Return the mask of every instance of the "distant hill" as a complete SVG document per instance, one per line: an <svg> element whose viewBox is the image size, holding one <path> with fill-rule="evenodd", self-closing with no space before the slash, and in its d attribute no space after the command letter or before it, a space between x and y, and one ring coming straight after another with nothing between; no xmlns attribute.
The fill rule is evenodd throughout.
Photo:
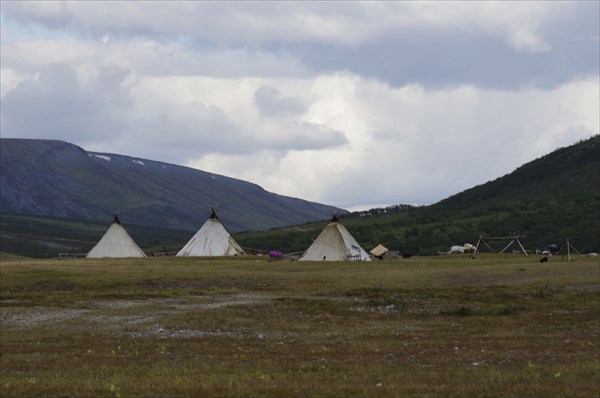
<svg viewBox="0 0 600 398"><path fill-rule="evenodd" d="M523 165L507 175L467 190L443 200L433 207L439 208L444 207L454 209L471 209L483 206L505 205L509 203L519 207L525 202L541 200L540 205L545 201L569 198L573 199L597 195L600 191L600 136L595 136L570 146L558 149L547 155Z"/></svg>
<svg viewBox="0 0 600 398"><path fill-rule="evenodd" d="M26 214L103 222L111 222L114 211L118 211L123 222L127 225L133 225L196 231L209 216L209 205L218 205L219 215L230 231L255 230L297 224L329 217L333 212L346 212L334 207L268 192L256 184L208 172L161 162L115 154L90 152L72 144L55 140L1 139L0 174L0 204L2 213Z"/></svg>
<svg viewBox="0 0 600 398"><path fill-rule="evenodd" d="M534 250L552 243L563 244L567 237L578 250L588 252L600 252L600 136L595 136L571 146L559 149L547 155L521 166L512 173L456 194L433 205L419 207L400 205L342 215L342 221L363 247L368 250L381 243L390 249L399 250L408 254L434 254L448 250L451 245L469 243L475 244L480 235L496 237L501 237L519 234L527 249ZM292 252L305 250L318 233L325 223L321 222L261 232L240 234L236 238L240 244L253 247L259 246ZM511 241L500 240L489 243L498 252Z"/></svg>

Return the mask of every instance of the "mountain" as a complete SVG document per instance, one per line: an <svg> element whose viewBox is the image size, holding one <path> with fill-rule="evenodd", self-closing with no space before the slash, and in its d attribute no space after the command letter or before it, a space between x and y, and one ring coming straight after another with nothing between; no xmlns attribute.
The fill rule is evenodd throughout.
<svg viewBox="0 0 600 398"><path fill-rule="evenodd" d="M509 174L459 193L430 206L399 205L342 215L342 220L347 228L364 248L369 250L378 244L409 254L428 255L446 251L454 244L475 243L481 235L488 237L503 237L519 235L526 248L533 251L553 243L561 245L568 237L575 248L583 252L599 252L600 246L600 136L594 136L525 164ZM242 246L274 248L291 252L305 250L323 227L323 222L267 231L241 234L235 237ZM501 251L511 240L489 240L494 251Z"/></svg>
<svg viewBox="0 0 600 398"><path fill-rule="evenodd" d="M297 224L329 217L333 212L346 212L334 207L268 192L256 184L212 173L166 163L116 154L89 152L70 143L54 140L10 139L0 139L0 192L1 213L14 213L106 222L111 220L114 212L118 211L124 224L195 231L204 223L209 214L209 205L217 205L221 219L230 231L255 230Z"/></svg>

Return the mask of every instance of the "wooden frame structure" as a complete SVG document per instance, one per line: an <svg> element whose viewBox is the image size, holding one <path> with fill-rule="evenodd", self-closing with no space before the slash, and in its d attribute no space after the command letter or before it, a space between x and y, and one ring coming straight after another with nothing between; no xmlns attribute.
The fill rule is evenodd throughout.
<svg viewBox="0 0 600 398"><path fill-rule="evenodd" d="M488 240L505 240L505 241L510 239L510 242L498 253L504 253L512 244L517 243L521 251L527 256L528 256L527 250L523 246L520 240L520 238L523 236L517 235L505 237L485 237L481 234L475 246L475 253L481 252L479 248L482 243L486 246L494 253L494 249L485 241Z"/></svg>
<svg viewBox="0 0 600 398"><path fill-rule="evenodd" d="M575 252L581 256L582 256L580 252L570 243L569 238L568 236L565 241L561 246L558 251L557 250L556 256L564 249L562 248L566 248L567 255L567 259L570 263L571 259L571 249ZM563 259L564 257L564 252L563 254Z"/></svg>

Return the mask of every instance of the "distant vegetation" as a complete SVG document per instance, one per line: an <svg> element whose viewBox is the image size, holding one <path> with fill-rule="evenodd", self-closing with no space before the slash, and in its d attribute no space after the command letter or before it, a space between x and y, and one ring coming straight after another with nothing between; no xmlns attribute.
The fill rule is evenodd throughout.
<svg viewBox="0 0 600 398"><path fill-rule="evenodd" d="M476 242L479 236L508 236L518 234L527 249L534 251L553 243L560 245L567 239L582 253L600 252L600 135L568 147L562 148L518 168L512 173L463 192L430 206L397 205L340 215L342 221L357 240L367 251L379 244L406 254L429 255L448 251L450 246ZM87 252L109 227L108 223L96 223L9 214L2 214L0 245L2 251L34 257L51 257L62 251L74 251ZM235 238L243 247L262 250L278 250L288 253L305 251L328 221L324 221L262 231L235 234ZM126 228L142 249L148 252L161 250L164 245L171 250L179 250L194 232L173 229L141 227L125 224ZM510 241L499 241L491 244L495 251L501 250ZM266 205L261 211L268 213L270 208Z"/></svg>
<svg viewBox="0 0 600 398"><path fill-rule="evenodd" d="M342 215L341 220L366 251L381 243L388 248L410 254L429 255L448 250L451 245L469 243L475 244L480 235L501 237L520 234L527 249L542 248L551 243L562 244L568 236L572 244L581 252L598 252L600 248L600 154L600 136L595 136L569 147L560 149L520 167L511 174L470 189L430 206L399 205ZM241 245L260 246L268 249L276 248L288 252L303 251L318 234L325 222L252 233L241 234L236 238ZM495 249L500 250L510 241L498 241Z"/></svg>

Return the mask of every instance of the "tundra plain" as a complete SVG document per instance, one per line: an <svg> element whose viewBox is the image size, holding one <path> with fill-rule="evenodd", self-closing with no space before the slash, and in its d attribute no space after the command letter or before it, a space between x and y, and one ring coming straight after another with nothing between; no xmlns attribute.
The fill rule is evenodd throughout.
<svg viewBox="0 0 600 398"><path fill-rule="evenodd" d="M551 257L548 263L539 263L537 256L487 254L426 257L374 262L318 262L268 261L254 256L230 258L183 258L34 260L2 257L0 267L0 392L2 397L187 397L196 396L225 397L447 397L451 396L520 397L593 397L600 396L600 265L597 257Z"/></svg>

